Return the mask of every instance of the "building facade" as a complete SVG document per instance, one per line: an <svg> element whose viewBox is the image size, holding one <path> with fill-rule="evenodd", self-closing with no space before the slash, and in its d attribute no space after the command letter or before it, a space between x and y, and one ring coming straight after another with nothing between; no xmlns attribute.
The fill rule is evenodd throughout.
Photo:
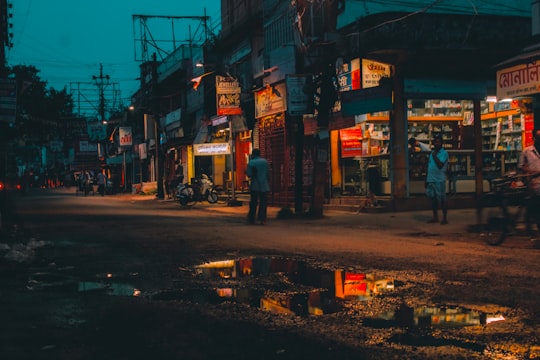
<svg viewBox="0 0 540 360"><path fill-rule="evenodd" d="M194 178L204 167L224 189L244 190L247 185L245 169L252 147L258 147L271 165L271 204L279 206L294 206L297 211L318 211L323 203L336 196L364 196L372 193L389 195L398 201L424 191L420 185L425 174L425 158L412 156L407 149L408 137L417 137L429 143L435 134L443 135L452 160L454 191L479 194L485 189L485 179L513 169L516 154L526 143L518 132L535 118L526 112L528 100L522 97L508 104L489 102L489 95L495 95L495 66L521 49L531 37L531 9L528 1L518 1L510 8L501 1L487 3L456 0L450 7L428 1L381 5L351 1L259 1L223 0L222 5L222 32L199 48L179 50L175 57L154 65L156 78L141 85L140 98L152 105L160 133L154 141L164 159L158 173L166 178L174 159L185 162L186 179ZM151 138L146 141L152 159ZM221 98L225 88L234 89Z"/></svg>

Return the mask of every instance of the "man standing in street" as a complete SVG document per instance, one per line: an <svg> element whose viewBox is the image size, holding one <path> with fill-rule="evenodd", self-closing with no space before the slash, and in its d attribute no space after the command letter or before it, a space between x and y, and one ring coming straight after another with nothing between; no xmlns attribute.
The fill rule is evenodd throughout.
<svg viewBox="0 0 540 360"><path fill-rule="evenodd" d="M534 220L537 226L538 230L540 230L540 128L534 128L532 131L532 135L534 142L533 144L525 148L520 155L519 166L520 171L529 176L526 182L531 195L527 209L529 217ZM534 247L540 245L539 239L533 239Z"/></svg>
<svg viewBox="0 0 540 360"><path fill-rule="evenodd" d="M105 170L103 169L98 173L97 178L98 191L101 196L104 196L105 192L106 184L107 180L107 176L105 174Z"/></svg>
<svg viewBox="0 0 540 360"><path fill-rule="evenodd" d="M269 168L268 161L260 156L260 149L253 149L252 153L252 157L248 164L246 171L247 176L250 177L250 200L248 218L248 222L251 224L255 224L256 218L261 224L265 224L267 215L268 194L270 190L268 179Z"/></svg>
<svg viewBox="0 0 540 360"><path fill-rule="evenodd" d="M448 165L448 153L443 147L443 140L441 135L436 135L433 142L434 148L429 157L428 163L426 183L425 184L427 198L431 199L433 215L432 219L427 222L432 223L439 223L438 210L440 205L442 212L442 219L439 224L444 225L448 223L447 218L446 178L446 174Z"/></svg>

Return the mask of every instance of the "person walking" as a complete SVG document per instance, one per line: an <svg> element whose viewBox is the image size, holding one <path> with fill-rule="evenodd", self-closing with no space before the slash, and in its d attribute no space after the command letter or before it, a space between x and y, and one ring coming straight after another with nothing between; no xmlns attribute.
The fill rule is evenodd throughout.
<svg viewBox="0 0 540 360"><path fill-rule="evenodd" d="M106 183L107 181L107 177L105 174L105 170L103 169L98 173L97 177L98 193L102 196L104 196L105 192Z"/></svg>
<svg viewBox="0 0 540 360"><path fill-rule="evenodd" d="M246 171L247 176L250 178L250 199L248 217L248 223L255 224L256 219L262 224L266 224L267 213L268 195L270 188L268 179L269 169L268 161L260 156L260 149L253 149L252 153L252 157L248 164Z"/></svg>
<svg viewBox="0 0 540 360"><path fill-rule="evenodd" d="M429 156L426 181L425 183L426 195L431 201L433 216L427 223L438 223L439 221L438 210L440 205L442 212L442 218L439 224L444 225L448 223L447 218L446 176L448 164L448 153L443 147L443 140L441 135L435 135L433 143L434 148Z"/></svg>
<svg viewBox="0 0 540 360"><path fill-rule="evenodd" d="M527 217L533 220L537 226L537 232L540 231L540 128L534 128L532 131L532 137L534 141L533 145L528 146L521 152L518 164L519 170L527 176L526 182L529 190L530 197L527 208ZM536 238L532 239L535 246L540 245L539 240Z"/></svg>

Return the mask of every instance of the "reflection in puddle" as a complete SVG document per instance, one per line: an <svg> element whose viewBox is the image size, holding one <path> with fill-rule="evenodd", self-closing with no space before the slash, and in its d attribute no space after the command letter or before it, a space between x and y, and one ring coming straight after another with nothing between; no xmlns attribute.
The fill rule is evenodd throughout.
<svg viewBox="0 0 540 360"><path fill-rule="evenodd" d="M238 279L250 277L262 277L266 275L279 274L285 277L278 285L283 288L276 290L263 290L258 292L247 289L235 289L234 287L216 290L217 297L254 304L265 310L277 313L304 315L321 315L340 311L344 300L369 300L374 296L394 288L394 279L378 278L373 274L357 273L341 270L332 270L310 267L306 262L282 258L247 258L236 260L228 260L202 264L196 267L196 273L204 278ZM238 298L241 292L243 299Z"/></svg>
<svg viewBox="0 0 540 360"><path fill-rule="evenodd" d="M397 310L384 313L375 318L367 320L364 324L379 327L392 327L396 326L405 327L417 327L421 328L430 327L459 327L477 325L485 325L493 322L505 320L502 315L488 314L478 311L455 306L426 307L412 308L406 305L402 304Z"/></svg>
<svg viewBox="0 0 540 360"><path fill-rule="evenodd" d="M100 291L107 295L120 296L141 296L141 291L129 284L109 281L114 276L111 274L107 274L103 277L108 280L100 281L78 281L72 277L63 273L63 270L68 270L73 268L62 268L55 272L46 271L40 272L36 272L30 275L27 285L27 290L38 291L57 291L55 292L70 291L86 292L93 291Z"/></svg>
<svg viewBox="0 0 540 360"><path fill-rule="evenodd" d="M342 270L331 270L309 266L306 262L283 258L246 258L235 260L227 260L202 264L195 268L196 274L207 279L224 279L227 283L227 287L213 289L206 292L183 290L167 296L194 300L194 293L199 297L206 296L204 301L211 302L235 301L250 304L275 313L303 315L321 315L341 311L345 301L366 301L395 288L394 279L382 277L369 273L359 273ZM366 319L366 325L385 327L395 326L410 327L450 327L488 324L492 322L505 320L502 316L489 314L459 307L425 307L414 309L402 304L397 310L382 314L375 318ZM263 286L265 276L274 274L281 275L278 281L272 282L272 291ZM256 279L257 283L250 289L242 288L240 284L245 285L248 279ZM262 290L255 290L256 287L263 287ZM166 296L162 293L158 298ZM235 283L242 279L246 281Z"/></svg>
<svg viewBox="0 0 540 360"><path fill-rule="evenodd" d="M128 284L117 283L103 282L78 282L78 292L97 291L104 291L107 295L120 296L141 296L141 291Z"/></svg>

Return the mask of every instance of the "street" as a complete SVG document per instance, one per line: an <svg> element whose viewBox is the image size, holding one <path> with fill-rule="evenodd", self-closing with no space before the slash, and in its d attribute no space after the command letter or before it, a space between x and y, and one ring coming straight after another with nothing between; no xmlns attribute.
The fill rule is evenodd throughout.
<svg viewBox="0 0 540 360"><path fill-rule="evenodd" d="M511 237L499 247L486 246L480 234L467 231L475 222L475 209L449 210L449 225L426 224L430 211L376 214L329 212L321 219L279 219L280 209L270 207L268 225L247 225L247 206L233 207L200 203L190 208L149 196L122 194L110 196L76 196L73 189L34 189L18 199L14 226L0 238L0 319L0 359L208 359L212 358L259 359L531 359L540 357L539 250L532 248L527 238Z"/></svg>

